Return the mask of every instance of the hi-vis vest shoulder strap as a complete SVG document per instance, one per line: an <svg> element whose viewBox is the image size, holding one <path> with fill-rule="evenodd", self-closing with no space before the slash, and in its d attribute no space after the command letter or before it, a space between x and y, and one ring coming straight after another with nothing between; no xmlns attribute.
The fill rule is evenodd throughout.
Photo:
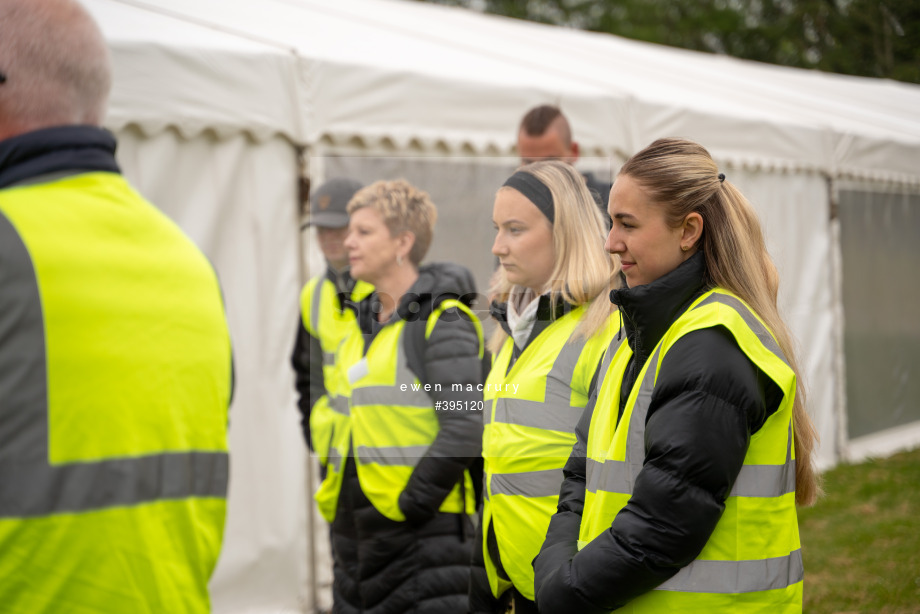
<svg viewBox="0 0 920 614"><path fill-rule="evenodd" d="M324 367L333 365L335 353L339 344L356 326L356 317L353 310L346 307L340 308L336 285L324 276L316 276L309 281L302 291L301 298L302 319L310 335L319 339L323 352L323 361ZM373 286L358 279L348 299L357 303L373 291Z"/></svg>
<svg viewBox="0 0 920 614"><path fill-rule="evenodd" d="M328 394L315 403L310 414L311 435L315 453L326 469L326 474L314 497L321 515L329 523L333 522L342 481L343 463L349 452L351 441L351 425L349 417L349 386L346 375L336 363L336 357L348 336L362 337L354 311L347 307L341 309L335 291L335 285L328 279L316 277L306 286L301 298L302 318L310 334L319 338L323 354L324 385ZM357 303L373 292L373 286L359 279L352 290L350 300Z"/></svg>
<svg viewBox="0 0 920 614"><path fill-rule="evenodd" d="M323 359L323 379L327 395L317 400L310 411L310 430L314 453L322 464L327 465L327 478L329 478L329 464L334 464L333 471L337 470L341 460L334 448L335 429L340 427L347 413L341 410L347 405L347 400L339 396L339 388L343 386L335 365L335 353L340 343L350 334L359 332L354 310L341 307L335 284L324 276L318 276L311 279L304 288L301 295L301 316L308 333L319 340ZM356 302L373 291L372 285L358 280L349 299Z"/></svg>
<svg viewBox="0 0 920 614"><path fill-rule="evenodd" d="M361 487L372 504L384 515L396 521L406 520L398 505L398 499L420 458L425 455L440 430L430 393L440 383L434 382L421 383L408 367L405 345L405 321L399 321L383 328L374 339L363 356L363 339L360 335L347 339L340 354L350 384L349 407L352 443ZM475 505L472 484L469 476L465 475L463 485L458 484L441 505L440 511L473 513ZM470 309L458 301L452 299L442 302L429 317L426 326L426 338L430 337L438 320L446 310L454 307L463 312L476 328L481 358L483 350L483 337L481 325Z"/></svg>
<svg viewBox="0 0 920 614"><path fill-rule="evenodd" d="M780 407L752 437L744 464L726 503L725 512L698 558L656 589L627 604L625 612L681 611L686 612L739 611L801 612L803 571L794 496L795 476L792 413L797 378L767 327L742 300L718 288L703 295L671 326L641 370L626 403L620 423L616 424L620 386L632 352L626 343L614 354L600 389L588 436L585 504L578 548L586 548L595 537L610 529L616 515L628 503L645 458L645 422L659 370L667 351L683 336L698 329L722 326L729 330L745 355L785 393Z"/></svg>
<svg viewBox="0 0 920 614"><path fill-rule="evenodd" d="M556 509L565 464L575 442L574 430L588 401L590 384L606 348L616 336L618 328L617 318L611 315L605 327L588 339L574 336L586 309L578 307L553 322L535 338L509 370L513 341L509 338L496 358L486 382L483 447L485 463L483 549L486 569L494 597L498 596L513 585L525 597L534 600L534 579L532 563L543 542L550 518ZM502 565L510 580L510 584L500 577L487 545L490 526L496 538Z"/></svg>

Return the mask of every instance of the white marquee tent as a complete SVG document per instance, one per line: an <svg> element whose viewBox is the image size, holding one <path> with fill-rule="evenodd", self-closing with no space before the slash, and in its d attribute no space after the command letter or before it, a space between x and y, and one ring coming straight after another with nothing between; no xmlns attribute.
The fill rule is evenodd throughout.
<svg viewBox="0 0 920 614"><path fill-rule="evenodd" d="M571 122L587 166L608 173L656 137L674 135L699 140L758 209L783 280L779 302L800 343L812 412L822 436L821 465L920 443L920 384L912 382L920 361L920 290L916 281L920 252L920 86L777 67L483 15L468 11L397 0L85 0L113 48L115 84L106 125L119 136L119 159L128 177L192 236L214 262L223 283L234 344L237 384L231 415L231 493L225 548L211 587L216 613L307 611L326 600L329 575L325 528L319 527L308 501L311 476L299 428L288 356L292 347L299 289L303 279L298 184L307 172L315 182L344 172L365 181L402 174L431 193L442 214L432 258L458 260L474 270L482 288L491 268L491 195L515 163L513 147L517 123L526 108L546 102L561 104Z"/></svg>

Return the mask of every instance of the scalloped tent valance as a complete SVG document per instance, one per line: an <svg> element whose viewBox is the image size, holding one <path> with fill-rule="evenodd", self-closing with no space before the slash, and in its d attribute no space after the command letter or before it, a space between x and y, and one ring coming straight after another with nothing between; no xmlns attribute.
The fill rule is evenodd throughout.
<svg viewBox="0 0 920 614"><path fill-rule="evenodd" d="M882 80L850 77L767 65L625 40L616 37L528 23L451 8L393 0L343 0L333 4L315 0L86 0L112 45L117 80L107 124L114 129L131 124L152 135L170 125L186 136L210 129L219 136L243 131L259 141L281 134L297 145L349 142L391 145L398 151L482 155L513 153L515 128L523 111L541 101L561 104L572 122L576 137L586 151L631 154L658 136L677 135L698 139L728 162L783 160L783 167L916 181L920 171L920 87Z"/></svg>

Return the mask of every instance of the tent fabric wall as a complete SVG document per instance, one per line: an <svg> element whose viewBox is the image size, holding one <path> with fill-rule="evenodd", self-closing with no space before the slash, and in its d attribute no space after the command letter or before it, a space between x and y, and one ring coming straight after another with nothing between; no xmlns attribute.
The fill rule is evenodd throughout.
<svg viewBox="0 0 920 614"><path fill-rule="evenodd" d="M298 318L300 274L298 253L297 162L289 141L279 137L257 143L244 134L219 138L208 132L189 139L170 129L150 137L133 127L118 132L118 161L133 185L181 226L212 261L222 285L233 346L235 381L233 400L230 410L230 483L227 521L222 552L211 586L214 612L297 612L306 598L307 558L306 454L295 404L293 374L288 362Z"/></svg>

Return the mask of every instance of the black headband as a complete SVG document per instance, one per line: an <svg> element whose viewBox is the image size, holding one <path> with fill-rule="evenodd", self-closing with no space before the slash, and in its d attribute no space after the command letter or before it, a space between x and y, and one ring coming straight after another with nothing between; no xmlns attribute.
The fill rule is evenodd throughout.
<svg viewBox="0 0 920 614"><path fill-rule="evenodd" d="M546 217L552 223L554 223L554 202L552 194L549 188L534 175L526 171L520 170L516 172L504 182L503 187L510 187L518 191L535 205Z"/></svg>

